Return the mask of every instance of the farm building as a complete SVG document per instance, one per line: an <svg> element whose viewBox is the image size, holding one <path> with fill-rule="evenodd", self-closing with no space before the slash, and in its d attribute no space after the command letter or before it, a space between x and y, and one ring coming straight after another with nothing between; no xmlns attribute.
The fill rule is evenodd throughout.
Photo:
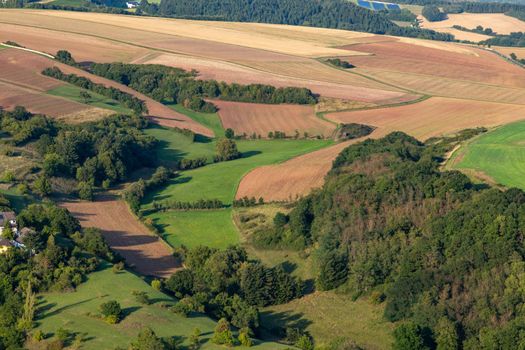
<svg viewBox="0 0 525 350"><path fill-rule="evenodd" d="M6 239L0 238L0 254L3 254L9 250L9 248L13 246L13 245L10 241Z"/></svg>
<svg viewBox="0 0 525 350"><path fill-rule="evenodd" d="M0 236L7 225L15 232L16 232L17 225L16 220L16 216L14 212L0 212Z"/></svg>
<svg viewBox="0 0 525 350"><path fill-rule="evenodd" d="M139 2L135 1L128 1L130 2L126 2L126 5L128 9L130 9L135 8L139 6Z"/></svg>
<svg viewBox="0 0 525 350"><path fill-rule="evenodd" d="M375 11L388 10L400 10L400 6L398 4L382 2L374 1L361 0L357 0L357 5L364 8Z"/></svg>

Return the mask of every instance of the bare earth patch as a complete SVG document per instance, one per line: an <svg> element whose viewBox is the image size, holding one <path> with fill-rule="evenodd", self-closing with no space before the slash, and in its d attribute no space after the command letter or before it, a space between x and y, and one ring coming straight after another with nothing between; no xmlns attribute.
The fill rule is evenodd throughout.
<svg viewBox="0 0 525 350"><path fill-rule="evenodd" d="M66 201L59 204L68 209L80 222L83 227L95 227L101 229L105 238L112 249L124 257L127 263L133 266L139 274L161 277L168 277L182 267L173 256L171 249L158 237L150 233L148 229L133 216L129 210L126 203L111 196L103 196L94 202L76 201Z"/></svg>
<svg viewBox="0 0 525 350"><path fill-rule="evenodd" d="M289 135L294 135L296 130L302 135L305 131L310 135L320 135L328 137L332 134L335 129L335 125L326 121L322 120L315 115L314 107L309 105L285 105L287 104L276 105L234 102L216 100L212 102L220 108L218 113L220 117L224 128L232 128L238 134L246 133L248 135L256 134L266 138L270 131L282 131Z"/></svg>

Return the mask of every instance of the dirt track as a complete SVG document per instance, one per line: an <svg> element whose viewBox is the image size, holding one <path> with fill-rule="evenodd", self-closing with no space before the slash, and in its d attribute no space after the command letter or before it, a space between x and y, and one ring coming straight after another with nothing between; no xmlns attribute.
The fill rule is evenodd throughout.
<svg viewBox="0 0 525 350"><path fill-rule="evenodd" d="M60 205L68 209L80 222L83 227L96 227L101 229L104 236L111 248L123 256L128 264L132 265L137 272L144 275L162 277L168 277L181 267L173 256L170 248L156 236L152 235L147 228L134 217L129 210L126 203L111 196L103 196L94 202L74 201L63 202Z"/></svg>

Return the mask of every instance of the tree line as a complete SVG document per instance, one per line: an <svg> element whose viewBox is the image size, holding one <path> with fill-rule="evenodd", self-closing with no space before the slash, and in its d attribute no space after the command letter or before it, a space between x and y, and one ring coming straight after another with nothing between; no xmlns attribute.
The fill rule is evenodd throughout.
<svg viewBox="0 0 525 350"><path fill-rule="evenodd" d="M272 86L259 84L243 85L232 83L218 82L214 80L204 80L196 79L196 71L191 72L176 68L159 65L145 65L114 63L95 63L88 70L94 74L119 82L147 95L158 101L163 101L179 103L191 109L202 112L216 112L215 106L204 99L219 99L243 102L277 104L283 103L298 104L314 104L318 99L309 89L292 87L282 88L276 88Z"/></svg>
<svg viewBox="0 0 525 350"><path fill-rule="evenodd" d="M263 246L312 250L317 274L315 283L318 290L338 289L354 296L367 295L385 305L384 317L390 321L407 321L395 334L397 349L514 349L520 347L520 339L516 334L524 331L525 317L522 308L525 296L519 286L525 267L525 251L522 241L522 229L525 225L525 193L519 189L500 190L472 184L466 176L456 171L440 171L441 156L459 140L433 140L427 145L398 131L378 140L368 140L347 148L337 157L322 189L300 200L289 214L276 214L273 229L254 233L256 243ZM484 131L480 129L466 133L465 137Z"/></svg>

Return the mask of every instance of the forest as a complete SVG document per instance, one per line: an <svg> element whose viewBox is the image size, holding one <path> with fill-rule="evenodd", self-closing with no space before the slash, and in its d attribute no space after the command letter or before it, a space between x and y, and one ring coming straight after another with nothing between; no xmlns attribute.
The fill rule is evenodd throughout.
<svg viewBox="0 0 525 350"><path fill-rule="evenodd" d="M448 41L454 40L452 35L413 27L401 27L392 22L384 12L375 12L365 9L345 0L330 0L326 1L312 0L201 0L194 1L184 0L161 0L160 5L150 4L146 1L141 2L140 11L152 15L171 17L194 19L268 23L311 26L315 27L334 28L367 32L379 34L385 34Z"/></svg>
<svg viewBox="0 0 525 350"><path fill-rule="evenodd" d="M272 230L257 232L253 242L259 246L313 251L317 274L315 283L318 290L336 290L356 297L365 295L385 305L384 317L391 321L405 321L395 332L395 349L516 349L523 345L517 334L524 331L525 323L523 307L525 295L520 287L525 270L525 250L522 243L525 226L525 193L517 189L501 190L471 183L465 175L455 171L439 171L441 157L447 149L445 141L424 144L405 134L396 132L378 140L368 140L345 149L336 159L323 188L300 200L288 215L277 213Z"/></svg>
<svg viewBox="0 0 525 350"><path fill-rule="evenodd" d="M5 111L0 111L0 128L4 134L5 141L16 146L30 146L36 150L35 154L43 171L33 183L33 190L38 194L44 197L49 195L53 192L52 179L71 179L77 184L76 188L70 189L84 199L92 199L94 187L99 186L106 188L123 180L134 170L150 164L151 159L149 155L156 143L155 139L142 133L142 129L147 126L147 122L144 118L136 116L115 115L98 122L87 123L80 125L71 125L40 115L35 115L28 112L22 107L16 107L13 112ZM62 187L65 192L69 191Z"/></svg>

